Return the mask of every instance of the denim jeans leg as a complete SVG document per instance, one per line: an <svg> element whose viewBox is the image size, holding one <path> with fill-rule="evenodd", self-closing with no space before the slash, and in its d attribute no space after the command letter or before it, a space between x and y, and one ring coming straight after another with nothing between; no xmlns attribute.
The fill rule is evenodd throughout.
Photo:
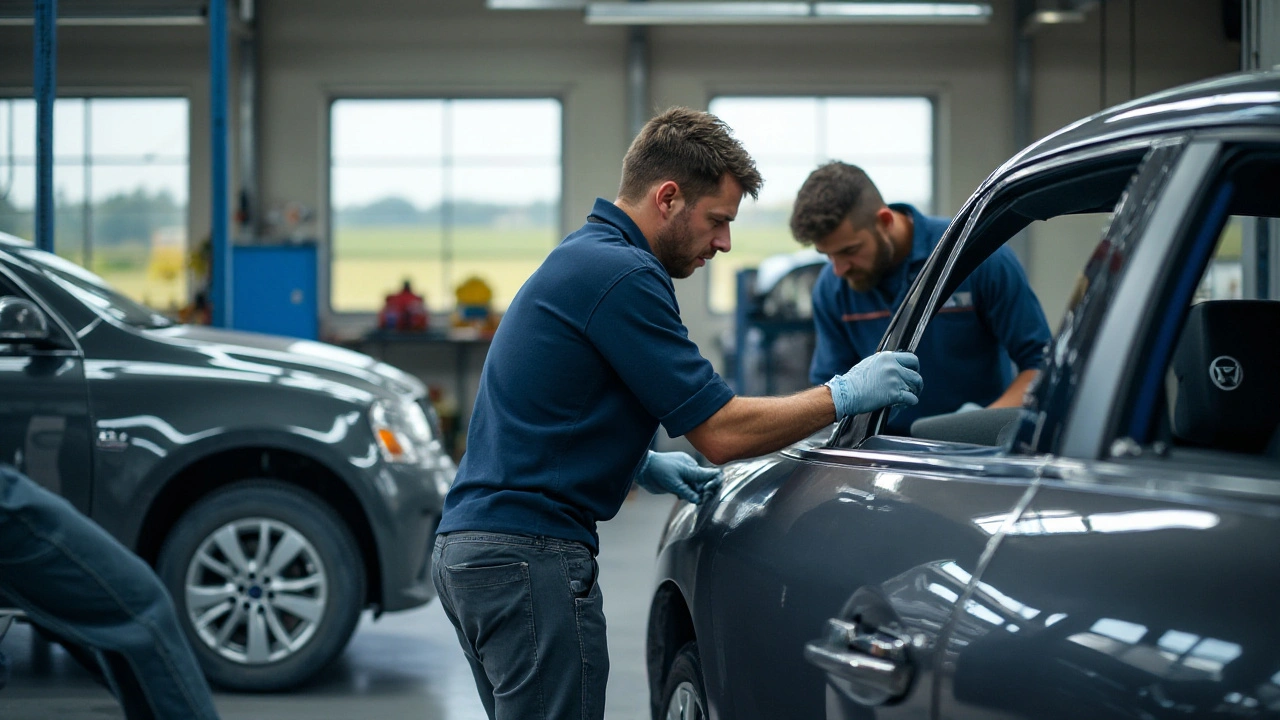
<svg viewBox="0 0 1280 720"><path fill-rule="evenodd" d="M444 537L437 537L432 556L432 577L437 593L438 601L453 626L470 668L487 716L491 720L495 717L494 690L479 659L465 636L442 577L441 569L442 565L441 560Z"/></svg>
<svg viewBox="0 0 1280 720"><path fill-rule="evenodd" d="M97 650L113 689L117 691L129 718L178 718L203 720L217 718L209 688L180 627L170 597L150 567L101 528L57 496L9 468L0 468L0 576L0 588L37 623L66 639Z"/></svg>
<svg viewBox="0 0 1280 720"><path fill-rule="evenodd" d="M494 720L602 720L608 671L607 645L601 593L596 581L598 567L589 550L581 544L550 539L488 533L451 533L442 540L437 580L443 604L457 628L465 651L484 671L476 676L481 696L491 693Z"/></svg>

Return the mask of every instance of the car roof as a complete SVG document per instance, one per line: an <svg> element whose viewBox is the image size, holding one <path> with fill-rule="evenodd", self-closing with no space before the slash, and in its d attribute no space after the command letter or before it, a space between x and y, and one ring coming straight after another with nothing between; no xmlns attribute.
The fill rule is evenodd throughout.
<svg viewBox="0 0 1280 720"><path fill-rule="evenodd" d="M0 231L0 247L9 248L30 248L35 247L33 243L29 241L13 235Z"/></svg>
<svg viewBox="0 0 1280 720"><path fill-rule="evenodd" d="M1280 127L1280 69L1230 74L1177 87L1139 98L1107 109L1073 123L1030 145L1006 162L983 183L983 189L1010 173L1066 152L1121 140L1225 126Z"/></svg>

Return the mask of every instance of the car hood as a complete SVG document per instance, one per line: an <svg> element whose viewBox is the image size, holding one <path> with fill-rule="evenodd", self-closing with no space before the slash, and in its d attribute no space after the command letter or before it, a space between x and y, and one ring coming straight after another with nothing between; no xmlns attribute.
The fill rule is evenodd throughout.
<svg viewBox="0 0 1280 720"><path fill-rule="evenodd" d="M274 335L226 330L194 325L177 325L143 332L148 338L168 344L186 347L211 358L273 366L288 370L311 373L329 380L352 385L379 395L391 394L418 400L426 395L425 385L415 377L367 355L326 343Z"/></svg>

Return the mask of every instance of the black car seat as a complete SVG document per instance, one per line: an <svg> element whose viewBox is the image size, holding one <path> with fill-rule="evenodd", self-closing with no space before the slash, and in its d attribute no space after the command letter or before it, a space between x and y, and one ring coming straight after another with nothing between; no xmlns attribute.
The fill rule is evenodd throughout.
<svg viewBox="0 0 1280 720"><path fill-rule="evenodd" d="M1280 301L1252 300L1218 300L1198 303L1191 307L1166 378L1172 435L1178 444L1237 452L1260 453L1265 451L1280 422Z"/></svg>

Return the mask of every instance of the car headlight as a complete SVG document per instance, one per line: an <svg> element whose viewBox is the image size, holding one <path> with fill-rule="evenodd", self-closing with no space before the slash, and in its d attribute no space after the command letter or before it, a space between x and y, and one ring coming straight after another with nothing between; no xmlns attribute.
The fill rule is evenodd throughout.
<svg viewBox="0 0 1280 720"><path fill-rule="evenodd" d="M417 464L424 460L430 446L436 442L429 420L421 406L413 402L395 402L381 399L370 407L370 421L384 461L396 463Z"/></svg>

